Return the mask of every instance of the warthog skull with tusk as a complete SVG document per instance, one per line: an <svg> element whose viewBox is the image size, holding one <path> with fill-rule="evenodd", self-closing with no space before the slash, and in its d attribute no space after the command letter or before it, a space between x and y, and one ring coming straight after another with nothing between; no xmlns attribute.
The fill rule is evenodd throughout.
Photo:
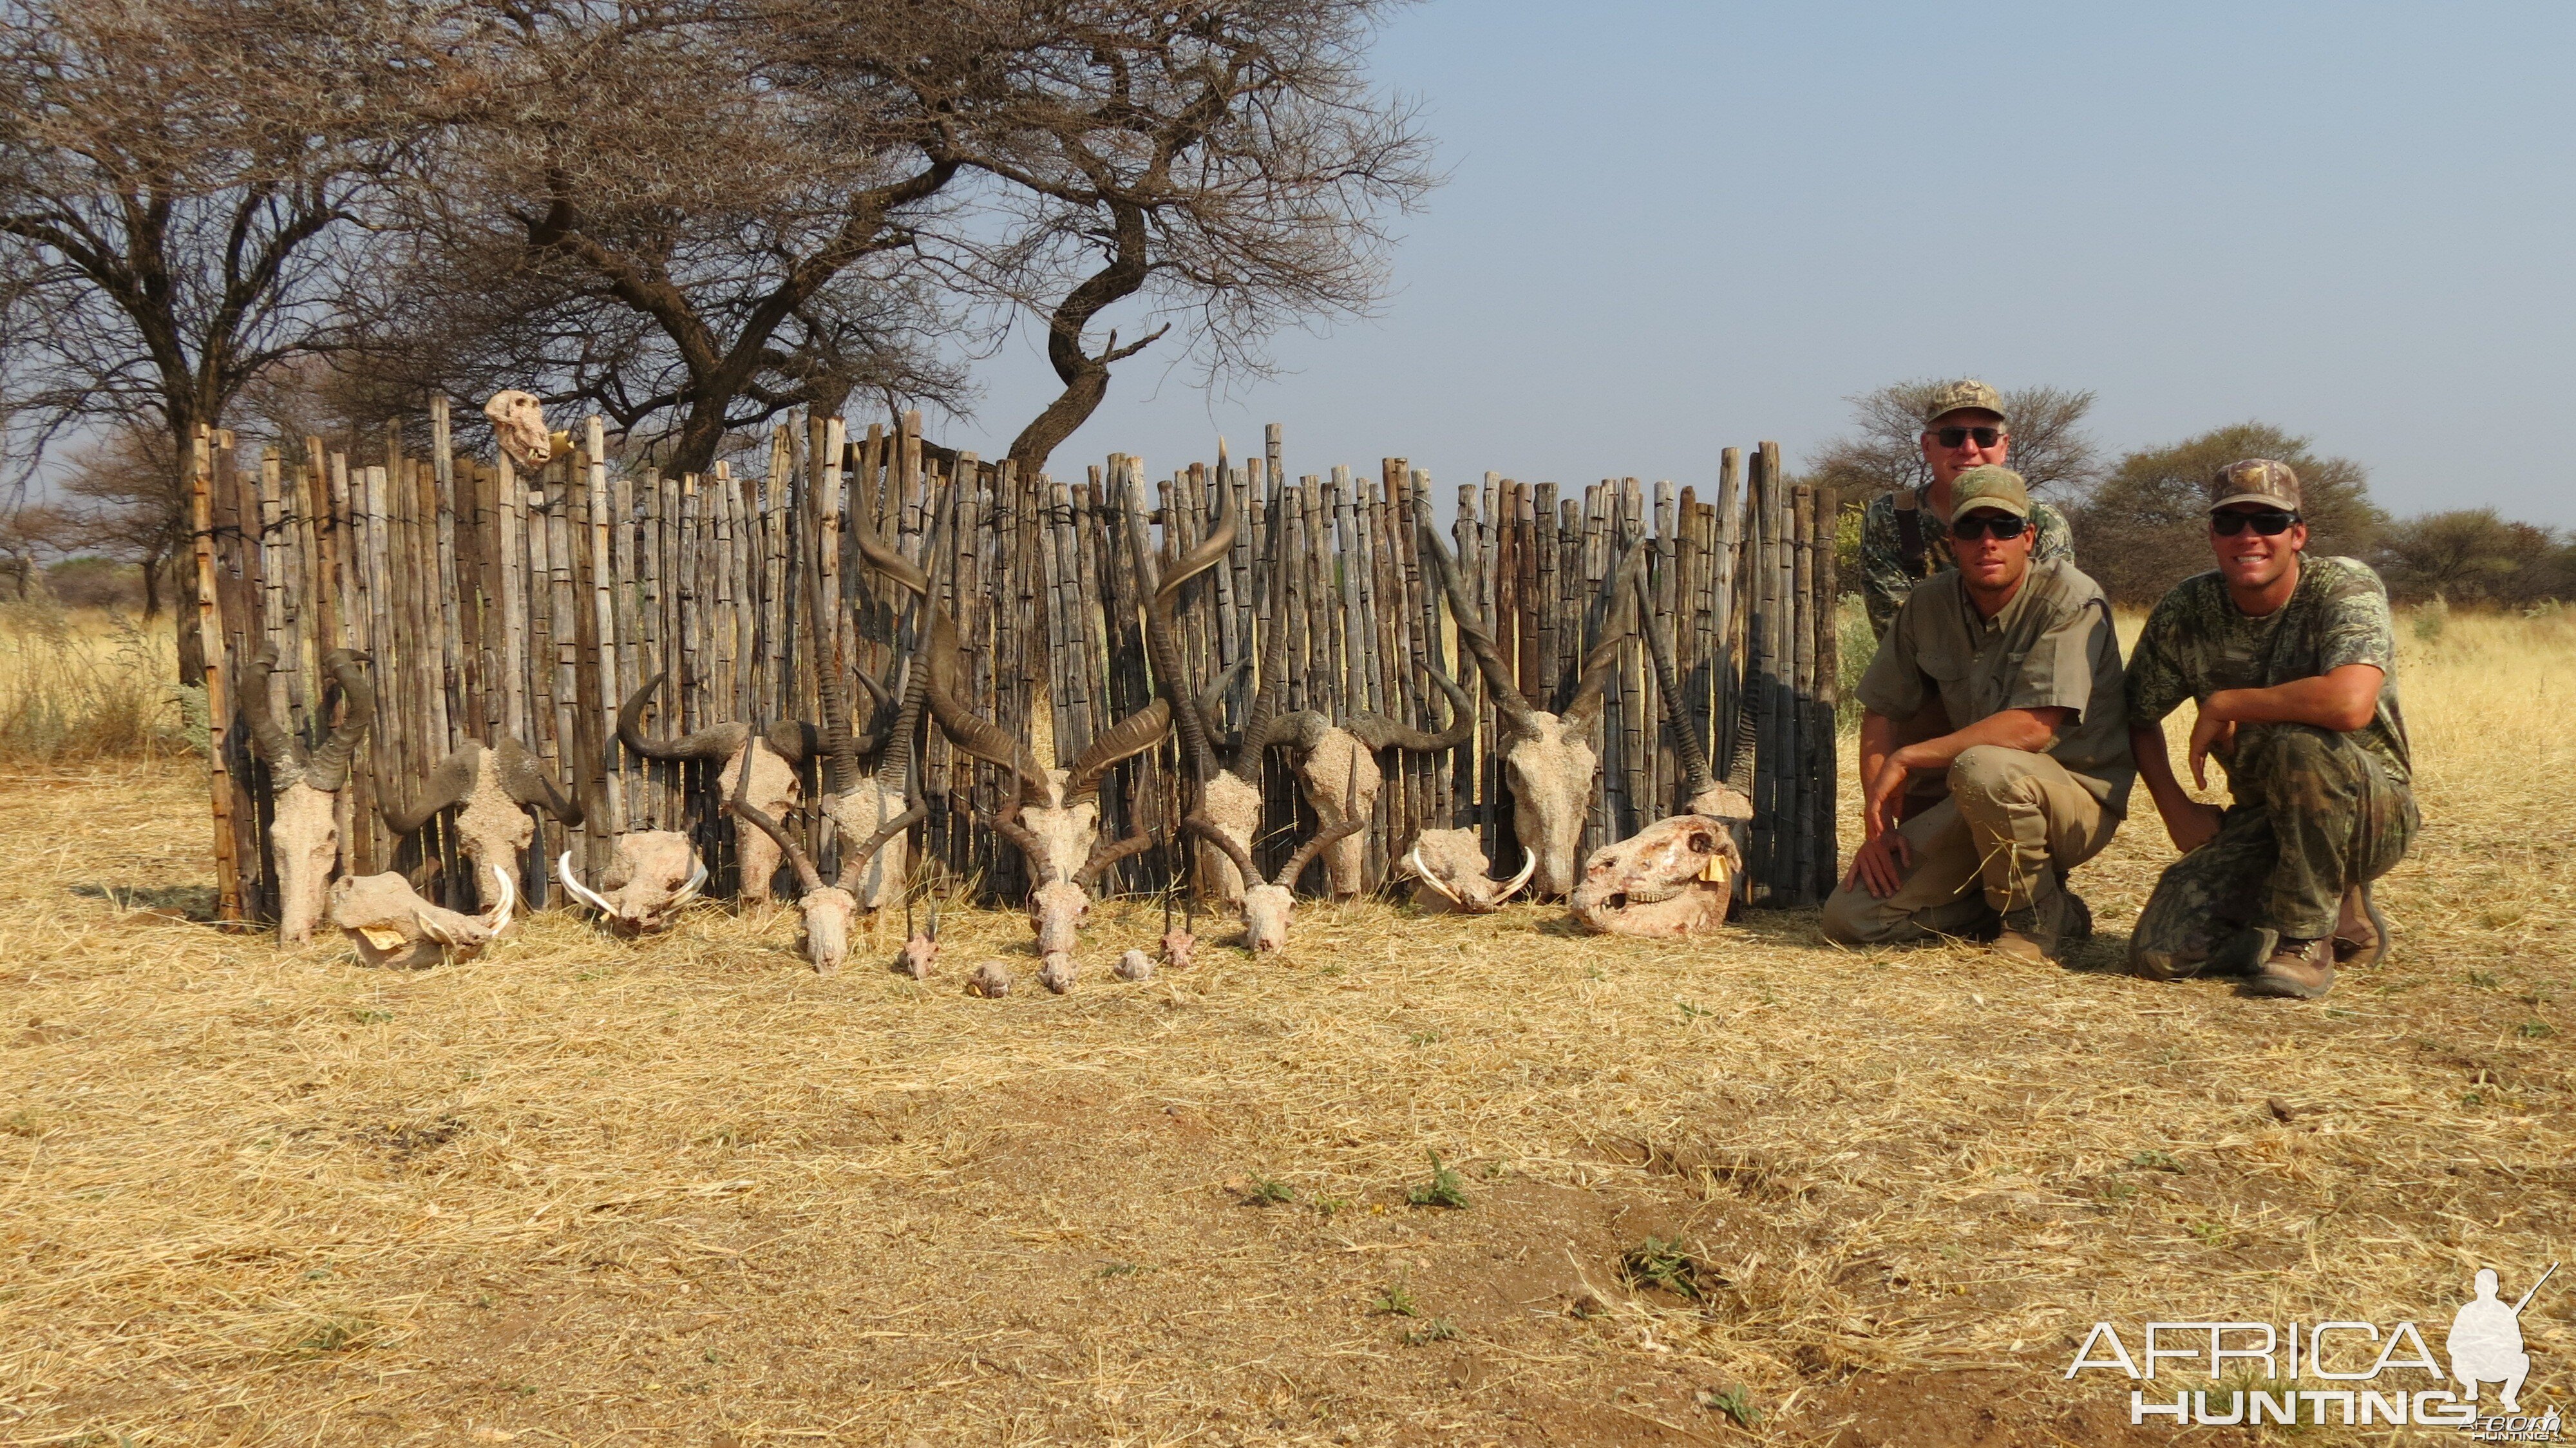
<svg viewBox="0 0 2576 1448"><path fill-rule="evenodd" d="M569 892L599 914L612 931L629 936L667 930L704 887L708 872L684 834L666 830L630 831L616 837L614 855L596 891L582 884L567 849L558 862L558 876Z"/></svg>
<svg viewBox="0 0 2576 1448"><path fill-rule="evenodd" d="M1525 886L1537 867L1537 855L1525 851L1521 871L1509 880L1498 880L1489 875L1490 860L1479 844L1478 831L1471 828L1423 829L1402 862L1417 881L1413 902L1427 913L1492 913Z"/></svg>
<svg viewBox="0 0 2576 1448"><path fill-rule="evenodd" d="M1503 727L1501 751L1514 802L1514 830L1520 844L1536 861L1534 890L1543 897L1564 897L1576 883L1577 854L1597 777L1599 757L1590 737L1602 709L1604 691L1629 628L1628 613L1648 552L1642 543L1631 545L1606 581L1596 607L1603 616L1561 713L1533 708L1523 697L1512 667L1503 659L1437 531L1425 520L1420 527L1425 555L1446 588L1459 637L1478 664Z"/></svg>
<svg viewBox="0 0 2576 1448"><path fill-rule="evenodd" d="M329 919L355 942L366 965L397 968L423 968L445 962L473 960L509 927L517 897L509 873L493 867L490 903L481 915L468 915L433 905L417 895L402 875L394 872L338 879L331 888Z"/></svg>
<svg viewBox="0 0 2576 1448"><path fill-rule="evenodd" d="M802 800L797 770L811 749L820 747L811 730L796 721L783 721L759 737L739 720L716 724L670 740L647 735L642 724L645 708L668 675L663 672L646 681L626 701L619 713L618 735L626 747L642 757L659 760L693 760L719 763L718 777L727 798L743 792L753 805L775 818L783 817ZM782 857L770 837L738 822L735 833L741 899L762 903L771 899L771 882Z"/></svg>
<svg viewBox="0 0 2576 1448"><path fill-rule="evenodd" d="M1642 624L1664 703L1666 726L1684 766L1684 813L1655 822L1629 838L1598 849L1586 860L1584 876L1569 902L1576 921L1595 931L1653 937L1680 937L1723 925L1744 860L1735 831L1754 814L1744 791L1716 779L1698 731L1684 702L1671 643L1645 600L1639 580ZM1750 750L1738 750L1739 763L1749 758Z"/></svg>
<svg viewBox="0 0 2576 1448"><path fill-rule="evenodd" d="M269 714L269 679L277 661L273 649L263 652L242 674L239 705L257 755L268 765L273 785L272 856L279 888L280 939L289 943L306 943L324 912L326 888L338 861L337 794L347 782L354 753L373 720L375 696L358 651L335 648L324 659L325 668L339 685L344 703L341 720L322 745L309 751Z"/></svg>

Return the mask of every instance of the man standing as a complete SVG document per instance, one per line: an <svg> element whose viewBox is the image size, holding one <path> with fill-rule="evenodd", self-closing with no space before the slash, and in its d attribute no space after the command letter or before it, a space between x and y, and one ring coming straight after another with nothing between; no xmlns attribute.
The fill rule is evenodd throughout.
<svg viewBox="0 0 2576 1448"><path fill-rule="evenodd" d="M1977 933L2001 924L1997 949L2031 960L2050 958L2091 932L2090 909L2064 885L2066 873L2104 849L2124 812L2132 778L2117 640L2103 591L2068 560L2034 561L2034 506L2018 473L1982 465L1951 478L1946 536L1957 565L1913 587L1898 609L1858 690L1865 712L1860 743L1867 838L1823 911L1826 934L1855 945ZM1965 725L1931 739L1899 744L1898 729L1937 699L1942 714ZM1941 787L1939 801L1899 823L1898 804L1910 781L1927 775Z"/></svg>
<svg viewBox="0 0 2576 1448"><path fill-rule="evenodd" d="M2180 858L2164 872L2132 935L2131 966L2142 977L2172 979L2210 972L2247 975L2252 994L2314 999L2331 989L2337 962L2373 963L2386 948L2386 926L2371 899L2369 883L2401 860L2419 823L2395 679L2393 627L2385 588L2373 569L2348 557L2305 558L2300 485L2291 467L2255 458L2222 467L2212 481L2208 529L2218 568L2179 583L2153 610L2128 667L2127 704L2136 761ZM2195 783L2206 788L2205 760L2214 753L2225 765L2234 801L2224 810L2189 799L2175 779L2159 721L2187 698L2198 701L2188 758Z"/></svg>
<svg viewBox="0 0 2576 1448"><path fill-rule="evenodd" d="M1919 444L1931 479L1919 488L1902 489L1870 501L1864 512L1859 563L1864 600L1874 635L1883 637L1900 604L1916 584L1955 566L1947 522L1953 511L1953 488L1959 475L1971 467L2007 465L2012 440L1999 392L1979 380L1966 379L1942 385L1926 406ZM2036 538L2031 553L2033 562L2073 561L2071 531L2063 515L2047 504L2034 502L2028 519Z"/></svg>

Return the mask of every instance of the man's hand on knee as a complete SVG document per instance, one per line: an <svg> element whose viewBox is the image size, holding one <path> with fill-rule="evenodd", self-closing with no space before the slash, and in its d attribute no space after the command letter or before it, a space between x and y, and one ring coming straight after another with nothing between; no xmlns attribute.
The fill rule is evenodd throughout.
<svg viewBox="0 0 2576 1448"><path fill-rule="evenodd" d="M1843 882L1846 888L1857 886L1867 889L1874 898L1887 898L1902 886L1905 871L1913 864L1912 847L1900 830L1888 827L1870 838L1856 851Z"/></svg>

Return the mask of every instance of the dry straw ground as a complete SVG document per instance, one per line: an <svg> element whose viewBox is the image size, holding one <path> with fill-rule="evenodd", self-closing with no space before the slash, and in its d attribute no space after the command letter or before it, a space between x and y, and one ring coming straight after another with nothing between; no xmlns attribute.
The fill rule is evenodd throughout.
<svg viewBox="0 0 2576 1448"><path fill-rule="evenodd" d="M2071 969L2017 965L1965 948L1850 954L1821 945L1810 915L1772 915L1688 949L1586 938L1535 906L1461 924L1376 905L1301 907L1293 955L1261 964L1228 949L1194 972L1126 986L1105 965L1161 924L1143 907L1098 922L1076 993L970 1000L958 984L988 954L1033 974L1016 916L953 917L943 974L923 988L870 967L818 980L795 955L793 916L702 912L677 936L630 949L549 915L476 964L407 975L365 970L338 944L288 951L189 921L208 896L199 783L184 763L22 766L0 790L0 1047L0 1441L11 1444L2090 1443L2163 1438L2126 1428L2126 1382L2059 1377L2090 1322L2194 1319L2425 1321L2434 1342L2481 1264L2518 1289L2572 1246L2568 821L2576 816L2576 630L2567 619L2452 619L2406 637L2405 681L2428 829L2386 890L2398 952L2318 1006L2242 999L2217 982L2154 986L2108 972L2167 847L2150 820L2083 876L2103 933ZM2535 1400L2576 1408L2576 1284L2563 1273L2526 1314ZM1433 1152L1462 1206L1434 1206Z"/></svg>

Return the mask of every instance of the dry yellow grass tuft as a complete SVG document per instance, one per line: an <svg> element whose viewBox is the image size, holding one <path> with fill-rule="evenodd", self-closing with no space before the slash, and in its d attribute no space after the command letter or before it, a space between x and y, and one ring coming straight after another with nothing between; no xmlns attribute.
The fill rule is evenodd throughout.
<svg viewBox="0 0 2576 1448"><path fill-rule="evenodd" d="M168 618L144 625L125 614L93 609L67 610L47 598L0 605L0 758L39 763L175 754L187 748L191 722L201 746L205 730L201 695L175 689L175 640Z"/></svg>
<svg viewBox="0 0 2576 1448"><path fill-rule="evenodd" d="M2576 1130L2567 1060L2571 878L2557 840L2576 803L2576 629L2565 620L2449 617L2437 640L2407 635L2404 683L2428 827L2385 891L2397 953L2317 1005L2241 999L2219 982L2154 986L2109 972L2168 847L2146 818L2080 878L2103 932L2073 969L2033 968L1962 948L1852 954L1822 945L1809 915L1765 915L1716 942L1678 948L1572 934L1557 908L1429 921L1383 905L1302 905L1287 960L1213 948L1200 968L1127 985L1108 964L1161 929L1146 905L1106 909L1069 998L1033 990L1025 924L1006 912L952 912L940 973L925 988L887 973L895 930L841 977L815 978L795 955L795 915L700 912L675 936L626 947L552 914L466 967L371 973L337 945L290 951L188 921L209 895L199 781L170 763L17 775L0 792L0 832L23 845L1 885L0 1442L1345 1443L2122 1442L2128 1385L2058 1376L2090 1323L2209 1318L2421 1320L2434 1341L2482 1264L2517 1291L2566 1248ZM2573 1289L2549 1289L2524 1318L2537 1369L2523 1400L2570 1405ZM1000 1002L963 995L966 971L991 956L1023 982Z"/></svg>

